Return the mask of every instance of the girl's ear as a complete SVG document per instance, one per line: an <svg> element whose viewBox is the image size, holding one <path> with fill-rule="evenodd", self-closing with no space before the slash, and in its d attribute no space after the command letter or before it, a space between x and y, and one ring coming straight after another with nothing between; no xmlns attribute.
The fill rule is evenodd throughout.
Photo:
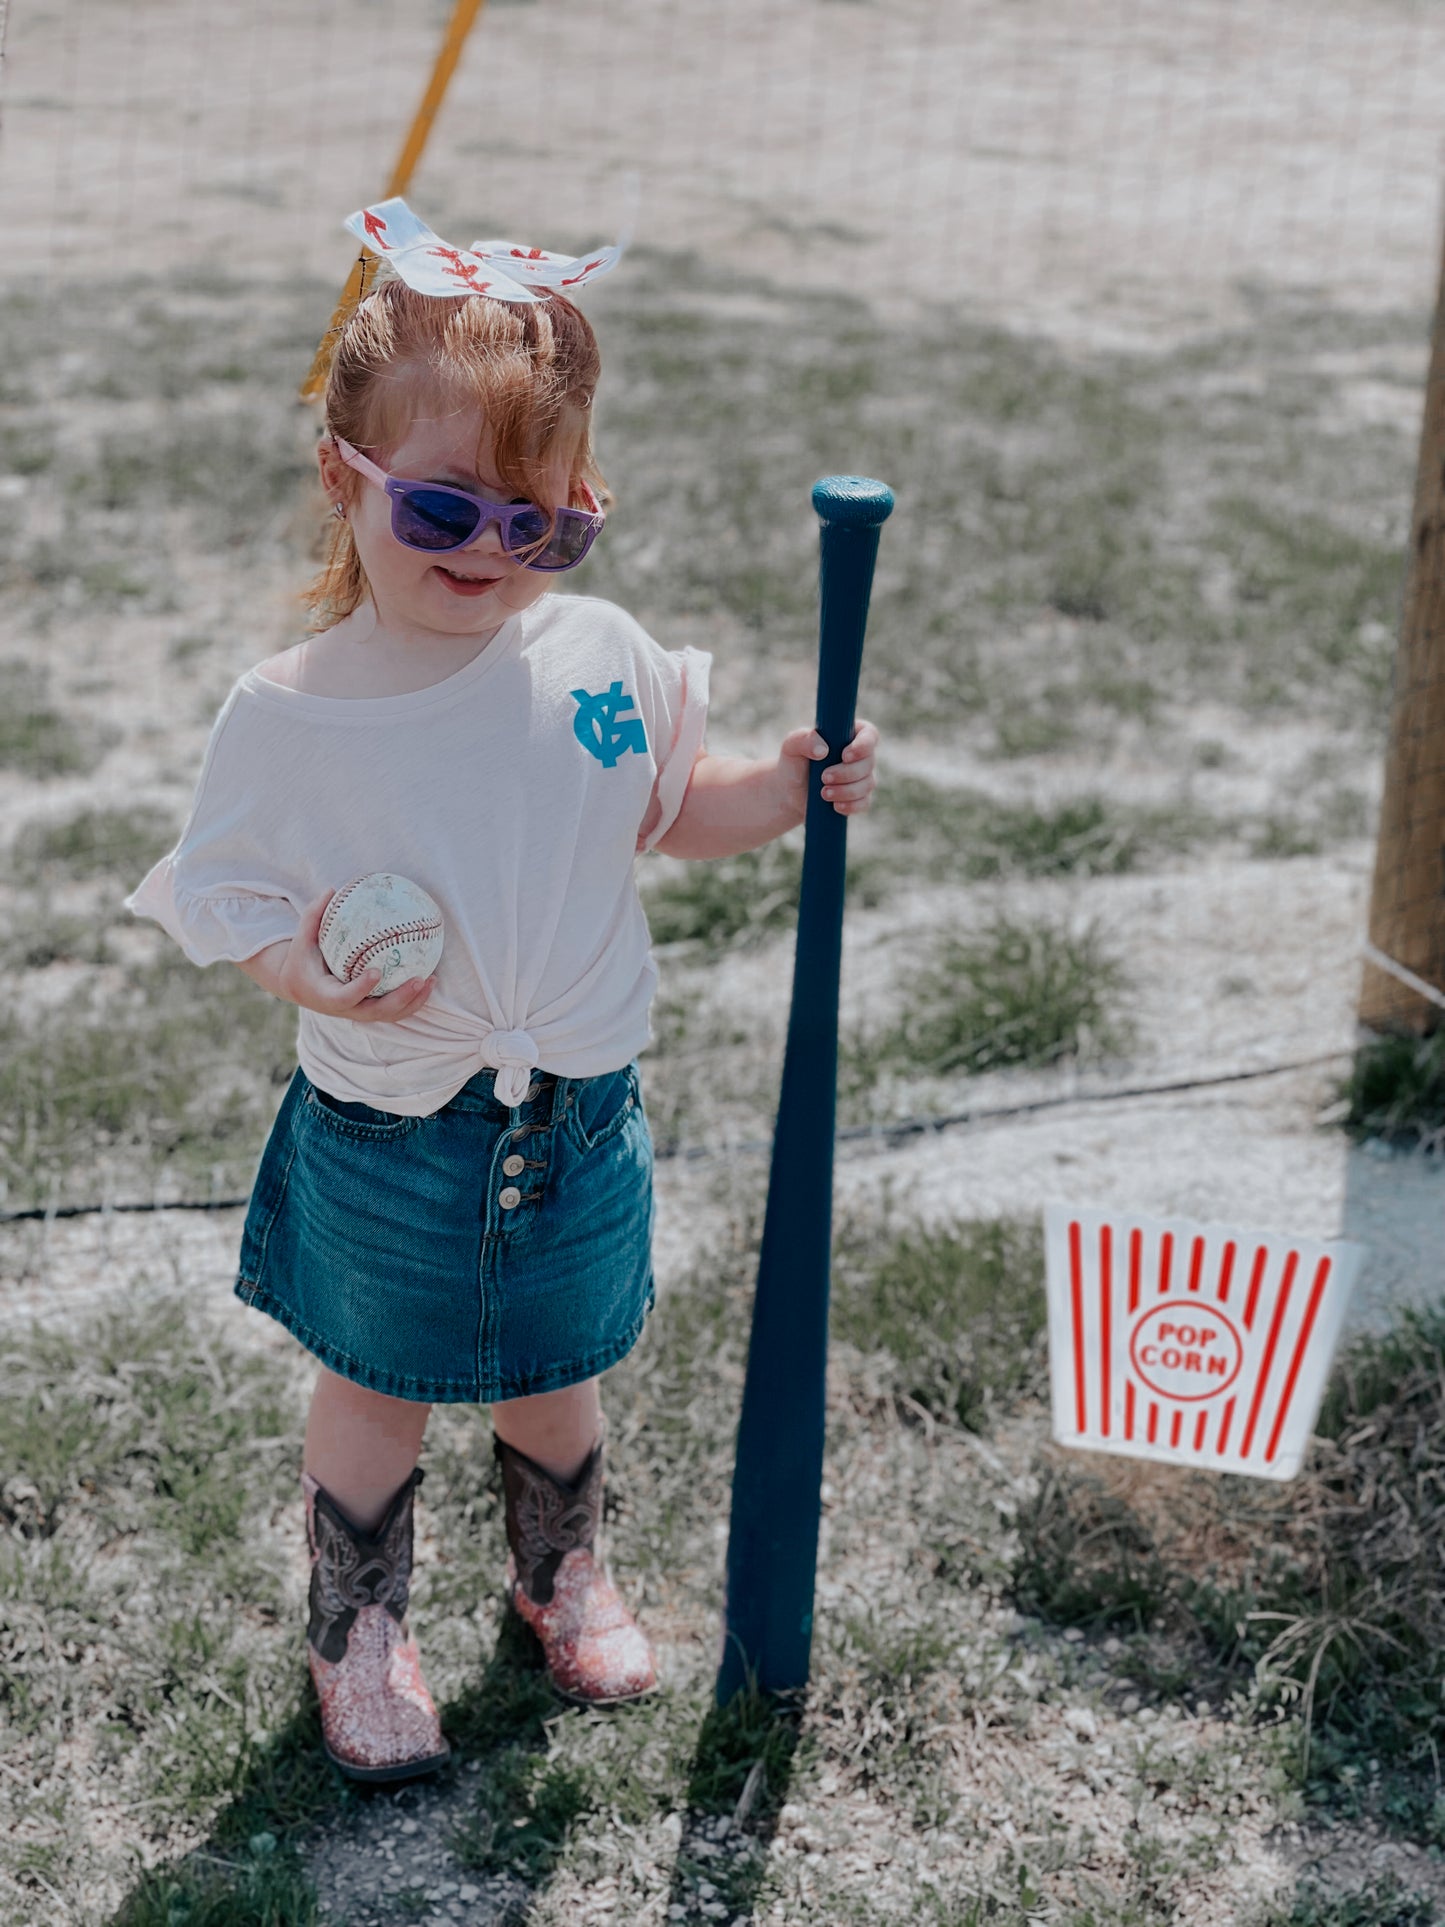
<svg viewBox="0 0 1445 1927"><path fill-rule="evenodd" d="M344 499L347 492L347 469L333 440L325 436L317 445L317 457L322 487L332 502Z"/></svg>

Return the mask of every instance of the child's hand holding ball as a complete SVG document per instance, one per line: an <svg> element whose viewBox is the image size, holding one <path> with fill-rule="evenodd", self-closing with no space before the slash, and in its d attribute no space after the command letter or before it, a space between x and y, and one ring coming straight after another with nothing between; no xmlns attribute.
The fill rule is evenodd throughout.
<svg viewBox="0 0 1445 1927"><path fill-rule="evenodd" d="M438 906L418 885L389 873L376 873L322 893L308 905L280 967L276 993L319 1014L347 1017L360 1022L397 1021L423 1006L435 983L433 972L442 950L442 918Z"/></svg>

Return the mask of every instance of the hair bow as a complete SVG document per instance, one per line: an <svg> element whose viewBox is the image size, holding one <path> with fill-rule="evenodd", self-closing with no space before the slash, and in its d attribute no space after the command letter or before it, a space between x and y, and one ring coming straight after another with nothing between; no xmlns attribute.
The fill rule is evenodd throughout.
<svg viewBox="0 0 1445 1927"><path fill-rule="evenodd" d="M569 294L611 270L621 258L630 237L625 232L614 245L583 256L569 257L500 240L477 241L469 248L456 248L445 242L416 217L403 198L393 198L351 214L343 225L369 249L385 260L406 284L422 294L437 296L483 294L498 300L529 304L542 298L536 289L555 289Z"/></svg>

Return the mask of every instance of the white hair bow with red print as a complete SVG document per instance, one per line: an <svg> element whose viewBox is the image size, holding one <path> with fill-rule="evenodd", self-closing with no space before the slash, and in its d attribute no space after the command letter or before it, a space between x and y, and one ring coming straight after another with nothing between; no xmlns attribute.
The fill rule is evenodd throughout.
<svg viewBox="0 0 1445 1927"><path fill-rule="evenodd" d="M629 242L626 233L613 245L583 256L569 257L500 240L477 241L469 248L456 248L445 242L416 217L403 198L393 198L353 213L343 225L386 262L410 288L430 296L481 294L504 301L531 304L543 298L538 289L556 290L569 295L614 268Z"/></svg>

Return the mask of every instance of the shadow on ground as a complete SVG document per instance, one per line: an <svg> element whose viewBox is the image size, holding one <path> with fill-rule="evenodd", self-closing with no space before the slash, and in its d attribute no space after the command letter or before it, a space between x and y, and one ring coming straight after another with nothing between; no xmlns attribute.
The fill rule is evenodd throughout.
<svg viewBox="0 0 1445 1927"><path fill-rule="evenodd" d="M801 1705L791 1700L773 1698L752 1687L721 1707L712 1707L703 1722L688 1771L687 1802L670 1883L668 1912L680 1906L688 1917L715 1900L726 1907L729 1921L751 1920L767 1865L767 1855L791 1781L798 1744Z"/></svg>

